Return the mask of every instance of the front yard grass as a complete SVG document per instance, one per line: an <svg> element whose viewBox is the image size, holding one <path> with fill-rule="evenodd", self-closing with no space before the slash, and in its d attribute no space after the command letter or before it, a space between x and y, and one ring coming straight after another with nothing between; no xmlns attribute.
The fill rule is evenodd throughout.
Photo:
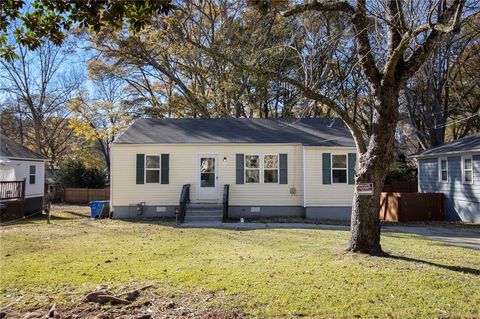
<svg viewBox="0 0 480 319"><path fill-rule="evenodd" d="M25 221L19 224L1 227L0 270L0 308L20 296L24 298L13 307L28 309L50 306L54 303L66 306L77 304L85 294L101 283L116 287L134 282L140 284L155 283L157 294L206 293L216 296L203 305L239 311L249 317L390 317L399 318L480 317L480 252L448 245L413 235L390 233L382 234L382 247L397 258L380 258L343 252L349 236L347 231L291 229L232 230L214 229L181 229L169 224L147 221L90 220L84 217L87 207L79 213L54 212L53 224L48 225L42 220Z"/></svg>

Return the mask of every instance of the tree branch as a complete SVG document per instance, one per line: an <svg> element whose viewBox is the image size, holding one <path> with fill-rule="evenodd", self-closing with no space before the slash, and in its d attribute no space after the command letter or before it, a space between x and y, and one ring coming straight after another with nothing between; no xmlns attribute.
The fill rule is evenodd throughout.
<svg viewBox="0 0 480 319"><path fill-rule="evenodd" d="M325 12L332 11L340 11L351 14L355 14L355 10L347 1L335 2L319 2L315 0L309 3L295 5L290 9L282 13L282 16L288 17L309 11L321 11Z"/></svg>
<svg viewBox="0 0 480 319"><path fill-rule="evenodd" d="M341 108L335 101L330 98L312 90L299 81L285 75L280 74L276 72L249 65L242 64L215 50L204 46L186 37L185 38L186 41L195 47L200 49L212 56L218 57L223 60L231 64L238 69L250 72L286 83L287 83L297 88L305 97L319 102L325 105L334 111L346 124L352 134L358 150L360 154L364 154L367 150L365 141L361 129L353 120L348 113L348 112Z"/></svg>
<svg viewBox="0 0 480 319"><path fill-rule="evenodd" d="M457 32L460 28L462 11L466 0L454 0L449 7L448 7L441 13L440 13L436 24L427 23L418 27L412 31L412 37L426 31L431 30L430 34L426 38L422 45L418 46L412 53L409 58L405 61L404 66L400 72L399 79L403 81L411 77L420 67L424 63L439 40L442 34L453 32Z"/></svg>
<svg viewBox="0 0 480 319"><path fill-rule="evenodd" d="M381 75L376 65L372 52L370 41L368 35L369 23L368 21L366 4L365 0L359 0L358 3L357 8L352 7L347 1L333 2L319 2L315 0L305 4L296 5L282 14L285 18L291 16L309 11L330 12L343 12L349 15L354 27L358 53L360 63L370 83L377 87L380 85Z"/></svg>

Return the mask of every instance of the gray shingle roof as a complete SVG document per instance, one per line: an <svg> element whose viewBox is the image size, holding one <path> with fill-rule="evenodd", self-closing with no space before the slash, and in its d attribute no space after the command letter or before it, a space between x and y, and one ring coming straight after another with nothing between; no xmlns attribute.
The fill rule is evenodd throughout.
<svg viewBox="0 0 480 319"><path fill-rule="evenodd" d="M12 140L5 136L0 134L0 156L3 157L12 158L39 159L43 160L47 159L46 157L33 151L22 145Z"/></svg>
<svg viewBox="0 0 480 319"><path fill-rule="evenodd" d="M346 147L356 147L351 134L340 119L314 118L292 119L253 119L249 118L194 119L148 119L142 118L136 120L114 143L119 144L200 144L259 143L269 144L296 143L313 146Z"/></svg>
<svg viewBox="0 0 480 319"><path fill-rule="evenodd" d="M415 157L422 157L436 155L440 155L450 153L456 153L469 152L480 151L480 133L470 135L459 139L447 144L426 150L421 153L416 155Z"/></svg>

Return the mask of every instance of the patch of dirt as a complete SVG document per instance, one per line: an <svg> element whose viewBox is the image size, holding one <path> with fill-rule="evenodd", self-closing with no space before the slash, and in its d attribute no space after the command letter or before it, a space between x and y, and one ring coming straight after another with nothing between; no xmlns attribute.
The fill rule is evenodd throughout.
<svg viewBox="0 0 480 319"><path fill-rule="evenodd" d="M27 309L29 310L10 308L5 310L0 314L0 318L38 319L42 318L75 319L85 318L92 319L128 319L173 318L230 319L245 318L244 314L238 311L232 310L226 310L220 307L211 304L221 292L199 293L177 293L169 295L163 295L160 293L144 293L133 302L125 305L116 305L108 304L102 305L95 303L82 301L73 306L54 305L48 308L44 307L36 309Z"/></svg>

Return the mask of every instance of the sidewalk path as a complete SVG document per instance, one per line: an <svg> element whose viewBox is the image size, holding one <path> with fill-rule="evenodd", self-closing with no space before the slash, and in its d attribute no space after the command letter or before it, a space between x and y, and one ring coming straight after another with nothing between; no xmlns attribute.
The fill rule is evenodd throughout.
<svg viewBox="0 0 480 319"><path fill-rule="evenodd" d="M456 229L444 227L433 227L399 226L386 226L381 229L391 232L398 232L415 234L421 236L423 236L435 240L458 246L472 249L480 251L480 230L474 230Z"/></svg>
<svg viewBox="0 0 480 319"><path fill-rule="evenodd" d="M410 226L393 226L389 225L381 227L383 231L392 232L409 233L429 238L435 240L458 246L472 249L480 251L480 230L472 230L456 229L444 227ZM272 229L314 229L343 230L348 231L351 227L344 225L314 224L306 223L233 223L211 222L192 222L182 224L182 227L191 228L219 228L239 230Z"/></svg>

